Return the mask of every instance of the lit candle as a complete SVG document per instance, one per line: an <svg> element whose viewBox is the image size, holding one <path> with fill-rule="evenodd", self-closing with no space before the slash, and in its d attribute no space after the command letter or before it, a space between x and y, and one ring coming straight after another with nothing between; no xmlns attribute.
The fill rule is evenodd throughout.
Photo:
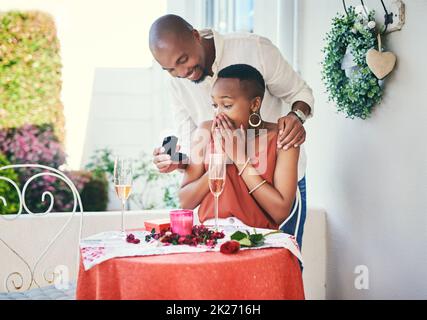
<svg viewBox="0 0 427 320"><path fill-rule="evenodd" d="M171 231L178 234L182 236L190 235L192 233L193 221L193 210L179 209L177 210L171 210L170 213Z"/></svg>

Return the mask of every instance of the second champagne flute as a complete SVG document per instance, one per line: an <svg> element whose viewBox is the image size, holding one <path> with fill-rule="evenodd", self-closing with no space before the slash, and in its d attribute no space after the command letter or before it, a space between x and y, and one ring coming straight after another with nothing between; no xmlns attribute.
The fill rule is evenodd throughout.
<svg viewBox="0 0 427 320"><path fill-rule="evenodd" d="M218 230L218 207L219 197L222 192L224 188L226 173L226 159L224 154L215 153L209 155L209 188L215 199L214 205L215 223L215 230Z"/></svg>

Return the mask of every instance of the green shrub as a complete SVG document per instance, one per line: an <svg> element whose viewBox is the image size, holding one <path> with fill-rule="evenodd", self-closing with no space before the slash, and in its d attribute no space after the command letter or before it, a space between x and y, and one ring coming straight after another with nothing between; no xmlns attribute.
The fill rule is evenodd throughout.
<svg viewBox="0 0 427 320"><path fill-rule="evenodd" d="M16 189L10 182L0 179L0 197L2 197L6 200L7 206L4 206L3 202L0 198L0 214L14 214L18 213L19 207L19 197ZM15 182L19 186L18 177L16 173L13 169L9 169L5 170L0 170L0 177L8 178ZM0 153L0 168L5 166L10 165L5 156Z"/></svg>
<svg viewBox="0 0 427 320"><path fill-rule="evenodd" d="M61 82L61 62L59 52L59 43L53 18L49 15L41 12L33 11L26 12L10 11L1 13L0 14L0 128L9 128L20 127L26 124L40 125L49 124L54 125L54 132L60 141L64 142L64 122L63 107L60 100Z"/></svg>
<svg viewBox="0 0 427 320"><path fill-rule="evenodd" d="M60 100L61 82L61 61L59 53L59 43L53 18L47 14L35 11L24 12L10 11L0 13L0 150L5 156L0 156L0 166L8 165L10 160L14 163L37 163L57 168L65 162L65 155L63 151L64 133L64 122L63 107ZM51 192L54 197L53 211L71 211L74 203L71 190L62 180L49 176L43 176L32 181L26 193L26 200L30 210L36 212L43 212L49 207L50 201L41 202L41 194L46 191ZM106 210L108 199L108 184L104 172L95 172L72 171L64 173L73 181L81 196L84 209L88 211ZM18 195L11 184L0 179L0 196L5 196L8 206L4 207L0 199L0 213L16 213L19 205ZM15 172L11 170L0 172L0 175L9 177L14 181L24 183L31 177L42 170L34 170L20 169Z"/></svg>
<svg viewBox="0 0 427 320"><path fill-rule="evenodd" d="M108 203L108 182L105 174L103 175L95 175L90 173L90 180L85 184L83 189L81 193L81 197L83 205L84 211L106 211Z"/></svg>
<svg viewBox="0 0 427 320"><path fill-rule="evenodd" d="M133 188L129 200L141 209L179 208L178 194L179 186L179 173L176 172L167 174L159 173L157 169L153 165L151 156L142 152L138 158L133 161L133 184L143 188ZM85 169L91 171L95 177L104 177L108 183L113 181L114 163L114 156L112 150L108 148L105 148L96 150L87 163ZM161 194L150 194L154 187L158 188ZM96 210L88 210L85 206L85 210L92 211Z"/></svg>

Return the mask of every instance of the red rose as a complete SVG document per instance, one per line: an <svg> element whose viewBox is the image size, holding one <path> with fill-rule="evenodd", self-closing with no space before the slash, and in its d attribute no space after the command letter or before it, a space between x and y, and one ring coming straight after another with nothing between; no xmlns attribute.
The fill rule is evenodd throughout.
<svg viewBox="0 0 427 320"><path fill-rule="evenodd" d="M214 247L215 245L215 241L211 239L206 241L206 245L209 247Z"/></svg>
<svg viewBox="0 0 427 320"><path fill-rule="evenodd" d="M239 242L234 240L231 240L226 242L221 245L220 250L221 253L230 254L236 253L238 252L240 248L240 244Z"/></svg>
<svg viewBox="0 0 427 320"><path fill-rule="evenodd" d="M212 237L215 239L221 239L225 237L224 233L222 231L220 232L217 231L213 233Z"/></svg>
<svg viewBox="0 0 427 320"><path fill-rule="evenodd" d="M140 243L140 240L136 238L135 237L133 234L128 234L130 235L127 235L126 241L129 243L137 244Z"/></svg>

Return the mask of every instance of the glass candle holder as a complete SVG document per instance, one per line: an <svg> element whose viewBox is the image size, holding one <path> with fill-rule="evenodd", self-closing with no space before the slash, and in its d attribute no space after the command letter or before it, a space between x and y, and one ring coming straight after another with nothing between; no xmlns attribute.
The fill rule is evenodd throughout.
<svg viewBox="0 0 427 320"><path fill-rule="evenodd" d="M192 233L193 221L193 211L191 210L183 209L179 209L177 210L171 210L170 213L170 219L171 231L178 234L182 236L190 235Z"/></svg>

